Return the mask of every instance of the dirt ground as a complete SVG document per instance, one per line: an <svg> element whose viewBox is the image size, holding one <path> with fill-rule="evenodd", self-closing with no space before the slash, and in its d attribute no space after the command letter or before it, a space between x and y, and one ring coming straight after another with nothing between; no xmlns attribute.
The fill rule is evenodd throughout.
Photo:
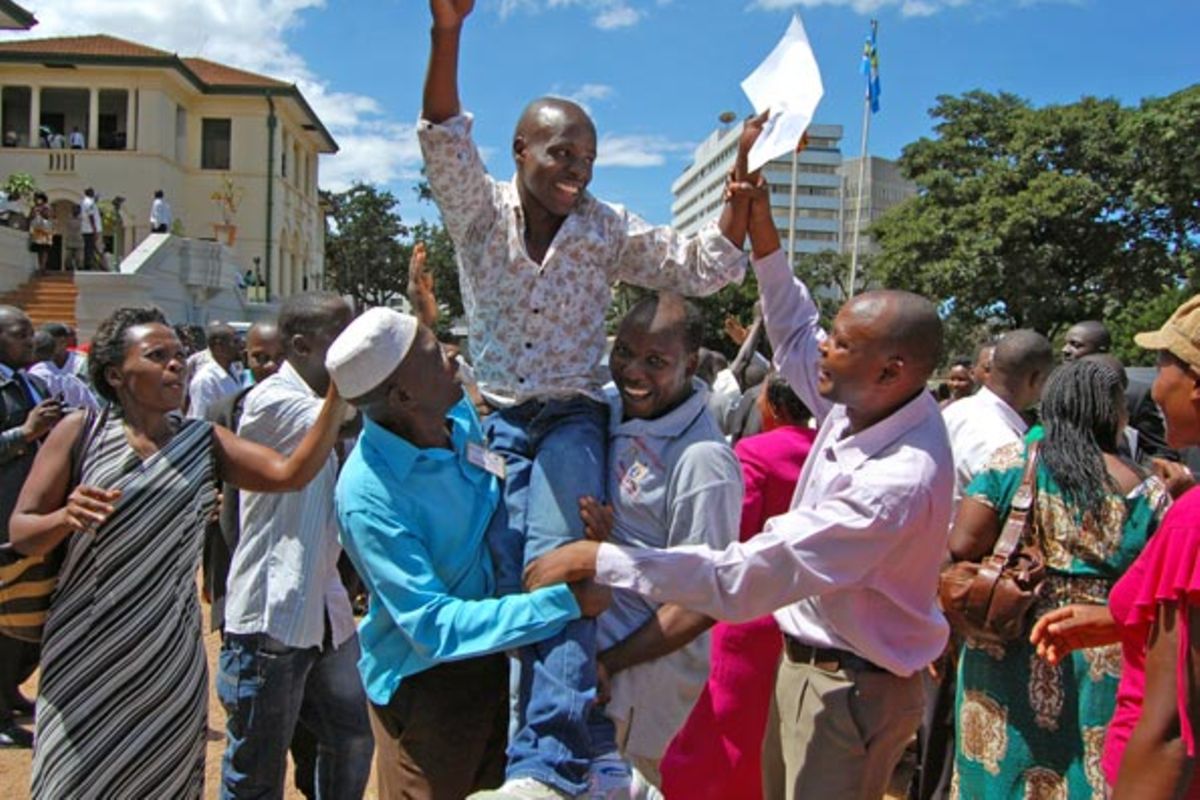
<svg viewBox="0 0 1200 800"><path fill-rule="evenodd" d="M205 799L217 799L220 774L220 762L224 747L224 725L225 715L215 694L214 682L210 679L209 702L209 723L206 768ZM0 798L7 800L27 800L29 796L29 783L31 760L31 750L0 749ZM899 767L894 777L892 790L887 796L888 800L901 800L904 796L902 788L906 785L911 766L907 759ZM214 632L205 638L210 674L214 672L220 643L219 636ZM378 796L374 771L364 796L366 800L377 800ZM290 783L291 768L289 764L289 783L285 796L286 800L303 800L303 796ZM37 674L23 688L27 697L33 698L36 694ZM204 613L207 620L207 606Z"/></svg>
<svg viewBox="0 0 1200 800"><path fill-rule="evenodd" d="M217 798L220 776L220 762L224 747L224 728L225 714L215 694L215 683L209 679L209 726L207 741L205 799ZM29 796L29 784L31 760L31 750L0 749L0 798L7 800L26 800ZM210 676L214 673L220 644L219 634L213 633L204 638L208 659ZM303 796L290 785L291 768L289 764L289 783L285 796L286 800L303 800ZM378 800L373 773L365 796L366 800ZM23 687L26 697L36 696L36 675ZM205 620L209 612L206 606L203 611Z"/></svg>

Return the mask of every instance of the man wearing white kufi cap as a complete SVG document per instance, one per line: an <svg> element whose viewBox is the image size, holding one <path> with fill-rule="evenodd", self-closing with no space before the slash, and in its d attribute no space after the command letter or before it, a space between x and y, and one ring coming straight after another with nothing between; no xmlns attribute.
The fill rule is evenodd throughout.
<svg viewBox="0 0 1200 800"><path fill-rule="evenodd" d="M357 318L329 348L326 364L339 392L365 414L363 434L337 481L336 505L344 547L370 591L370 607L360 630L362 678L370 701L381 797L461 797L503 782L508 711L506 650L556 634L568 621L599 613L607 603L606 595L587 586L561 586L494 599L495 579L484 535L499 498L502 467L485 447L478 419L458 383L455 363L446 359L432 333L412 316L377 307Z"/></svg>

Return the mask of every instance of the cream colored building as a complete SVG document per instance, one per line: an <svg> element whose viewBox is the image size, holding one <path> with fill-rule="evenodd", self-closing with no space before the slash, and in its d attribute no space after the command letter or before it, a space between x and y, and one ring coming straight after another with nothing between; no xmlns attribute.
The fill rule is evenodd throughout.
<svg viewBox="0 0 1200 800"><path fill-rule="evenodd" d="M318 154L337 152L337 144L295 85L198 58L188 58L106 35L0 41L0 182L16 171L29 173L50 199L56 213L56 242L53 266L70 266L80 261L78 223L72 212L89 186L105 201L123 198L116 223L105 230L105 245L118 261L133 252L150 234L149 216L154 192L161 189L172 208L176 232L193 239L216 239L229 245L239 269L257 271L272 300L322 286L324 273L324 217L318 201ZM235 200L235 213L212 198L225 193ZM71 150L68 140L77 130L86 147ZM67 148L55 148L59 135L67 140Z"/></svg>

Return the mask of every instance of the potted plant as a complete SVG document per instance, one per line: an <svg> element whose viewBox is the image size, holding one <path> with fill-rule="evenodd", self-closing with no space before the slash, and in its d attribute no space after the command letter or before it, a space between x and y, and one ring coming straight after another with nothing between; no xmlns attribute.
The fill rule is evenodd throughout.
<svg viewBox="0 0 1200 800"><path fill-rule="evenodd" d="M245 193L244 187L236 185L230 176L224 175L221 179L218 189L212 193L211 198L218 208L222 221L213 225L215 234L218 241L223 240L231 248L236 242L237 227L234 221L237 211L241 204Z"/></svg>
<svg viewBox="0 0 1200 800"><path fill-rule="evenodd" d="M38 188L34 179L29 173L15 172L9 175L2 188L5 196L0 207L0 223L12 227L24 229L32 206L33 195Z"/></svg>

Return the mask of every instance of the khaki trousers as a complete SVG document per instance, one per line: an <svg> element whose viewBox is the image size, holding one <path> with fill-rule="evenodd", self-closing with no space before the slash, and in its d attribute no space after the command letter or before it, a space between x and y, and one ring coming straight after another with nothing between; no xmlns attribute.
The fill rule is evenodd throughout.
<svg viewBox="0 0 1200 800"><path fill-rule="evenodd" d="M370 705L371 724L376 744L376 764L380 800L461 800L475 791L499 787L504 778L508 715L508 664L505 656L499 654L442 664L403 679L387 706Z"/></svg>
<svg viewBox="0 0 1200 800"><path fill-rule="evenodd" d="M764 787L782 784L786 800L877 800L885 794L893 771L921 721L924 707L924 689L920 673L903 678L882 670L845 668L828 672L813 665L793 662L785 655L778 671L775 698L784 775L767 780Z"/></svg>

